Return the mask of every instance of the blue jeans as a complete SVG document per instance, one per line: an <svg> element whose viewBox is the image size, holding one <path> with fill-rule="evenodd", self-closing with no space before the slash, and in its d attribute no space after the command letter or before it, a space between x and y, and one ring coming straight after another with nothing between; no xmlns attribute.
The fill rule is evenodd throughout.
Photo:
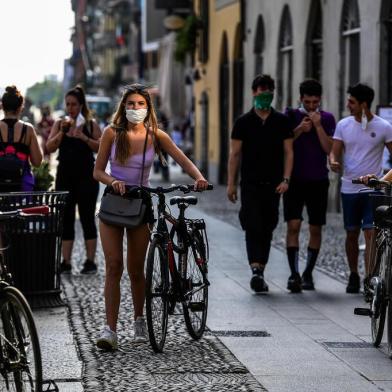
<svg viewBox="0 0 392 392"><path fill-rule="evenodd" d="M358 193L349 194L341 193L342 200L343 214L344 224L345 230L350 231L356 230L360 228L365 229L373 229L373 210L371 198L369 196L373 192L362 192Z"/></svg>

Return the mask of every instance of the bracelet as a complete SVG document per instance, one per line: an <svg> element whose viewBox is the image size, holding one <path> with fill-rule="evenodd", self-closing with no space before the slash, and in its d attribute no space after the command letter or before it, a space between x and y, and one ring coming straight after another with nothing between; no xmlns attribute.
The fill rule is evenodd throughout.
<svg viewBox="0 0 392 392"><path fill-rule="evenodd" d="M110 184L111 187L116 180L117 182L117 179L113 179Z"/></svg>
<svg viewBox="0 0 392 392"><path fill-rule="evenodd" d="M290 178L286 177L284 177L282 181L283 183L288 184L289 184L290 180Z"/></svg>

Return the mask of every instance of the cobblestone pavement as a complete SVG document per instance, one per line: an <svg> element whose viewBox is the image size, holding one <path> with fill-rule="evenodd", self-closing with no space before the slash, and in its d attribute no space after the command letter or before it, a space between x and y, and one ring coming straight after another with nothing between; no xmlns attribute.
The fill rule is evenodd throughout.
<svg viewBox="0 0 392 392"><path fill-rule="evenodd" d="M136 345L132 343L133 321L129 281L124 275L121 288L123 298L120 310L118 329L120 350L113 353L104 353L97 349L94 343L103 325L104 319L103 287L104 281L104 263L102 251L99 247L97 258L99 268L97 276L83 276L76 273L69 277L64 278L62 284L69 308L71 325L80 355L84 363L83 384L85 391L214 391L261 391L265 390L219 340L213 333L207 331L205 337L197 342L193 341L187 333L181 316L169 318L169 329L164 354L154 354L148 344ZM320 254L317 268L339 280L344 280L348 277L344 251L344 233L340 214L328 214L328 225L324 228L323 245ZM198 207L217 218L238 227L238 213L239 203L233 204L227 201L225 186L215 186L214 191L200 194ZM285 250L285 225L281 220L274 234L273 246ZM78 235L73 261L79 271L84 256L82 236ZM304 224L301 240L301 257L305 257L307 238L307 225ZM176 183L190 183L189 178L178 174L172 181ZM76 225L80 233L80 226Z"/></svg>
<svg viewBox="0 0 392 392"><path fill-rule="evenodd" d="M102 250L99 246L97 258L98 274L94 276L84 276L79 274L84 256L83 244L80 226L78 222L76 241L73 257L74 270L71 276L62 275L62 287L68 304L71 327L83 365L82 381L85 392L126 391L236 391L266 391L263 387L220 341L211 331L207 331L204 337L199 341L193 341L185 329L182 315L169 317L169 325L164 354L154 354L149 344L132 344L133 329L133 316L129 280L124 271L121 287L122 297L118 326L119 350L115 352L104 353L95 347L95 342L104 324L104 304L103 297L104 275L104 263Z"/></svg>

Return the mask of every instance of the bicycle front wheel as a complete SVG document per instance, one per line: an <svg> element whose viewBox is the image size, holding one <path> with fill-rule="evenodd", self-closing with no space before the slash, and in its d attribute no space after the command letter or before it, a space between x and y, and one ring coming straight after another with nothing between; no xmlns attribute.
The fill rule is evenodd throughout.
<svg viewBox="0 0 392 392"><path fill-rule="evenodd" d="M188 332L193 339L197 340L201 338L205 330L206 324L208 304L208 292L207 269L202 243L200 243L195 236L193 245L187 249L186 253L180 257L180 265L179 270L181 271L185 300L183 303L183 309L185 322Z"/></svg>
<svg viewBox="0 0 392 392"><path fill-rule="evenodd" d="M371 325L372 341L374 346L377 347L380 345L383 335L386 316L387 305L386 296L386 285L389 273L389 258L391 254L390 248L384 243L381 248L378 248L376 252L376 262L372 276L380 278L378 286L373 287L373 295L371 303L371 308L372 312L371 319Z"/></svg>
<svg viewBox="0 0 392 392"><path fill-rule="evenodd" d="M0 301L0 315L1 323L0 327L1 361L4 366L0 383L0 391L33 392L42 392L42 365L41 354L38 336L32 313L30 308L25 298L17 288L9 286L2 291Z"/></svg>
<svg viewBox="0 0 392 392"><path fill-rule="evenodd" d="M168 267L162 247L158 239L155 237L150 245L147 259L146 278L146 315L150 344L155 352L162 352L165 342L167 330L168 316Z"/></svg>

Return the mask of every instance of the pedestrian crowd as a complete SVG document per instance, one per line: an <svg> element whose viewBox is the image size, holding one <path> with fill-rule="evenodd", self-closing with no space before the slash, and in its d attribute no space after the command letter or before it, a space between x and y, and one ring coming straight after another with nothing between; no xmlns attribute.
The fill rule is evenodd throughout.
<svg viewBox="0 0 392 392"><path fill-rule="evenodd" d="M302 82L299 87L299 108L286 108L285 114L277 112L271 105L275 86L274 81L269 75L257 75L252 84L253 108L238 118L233 125L229 158L227 196L230 201L237 202L237 183L241 188L241 205L239 215L240 224L245 232L246 249L251 272L250 286L256 292L268 292L268 287L263 273L267 265L273 232L278 222L280 197L283 193L284 220L287 224L286 246L290 275L287 282L287 289L294 293L316 289L312 273L316 263L322 240L322 227L326 222L329 183L328 162L331 170L341 174L341 195L344 227L346 232L345 248L350 274L346 289L346 293L359 293L361 285L358 271L359 237L362 228L366 245L364 287L369 283L369 257L372 237L374 233L373 224L372 189L363 190L364 185L351 183L353 179L364 177L364 184L370 176L379 177L383 175L383 159L385 148L392 154L392 125L371 111L375 91L369 86L359 83L348 88L347 108L351 114L336 123L334 116L321 108L322 86L318 81L310 79ZM299 249L299 236L305 206L309 225L309 237L305 270L300 274L298 261ZM382 179L392 181L392 169Z"/></svg>
<svg viewBox="0 0 392 392"><path fill-rule="evenodd" d="M392 126L370 110L375 91L362 83L348 88L347 107L351 113L336 124L334 116L322 108L322 85L314 79L304 80L299 87L299 108L287 108L283 114L271 107L274 98L275 82L269 75L257 75L252 84L253 107L235 121L232 129L228 173L227 198L236 203L240 184L240 202L239 221L245 233L246 250L251 273L250 287L257 293L269 291L264 274L268 262L273 232L278 223L280 198L283 194L284 219L287 224L286 244L289 275L286 288L293 293L315 289L313 274L322 241L322 228L326 223L329 183L329 167L342 175L341 195L346 236L346 252L350 274L346 292L359 293L360 279L358 272L358 239L362 228L366 242L365 269L368 275L370 241L373 233L373 221L370 191L360 192L364 186L352 184L351 180L358 177L383 176L383 155L386 147L392 153ZM63 228L61 274L72 272L72 252L75 236L76 206L84 234L86 256L81 274L93 274L98 270L95 261L97 242L95 209L100 183L106 186L103 198L113 195L132 198L128 191L130 186L148 186L150 173L156 159L165 167L168 156L194 180L195 190L207 189L208 182L180 147L183 141L178 127L174 129L173 140L161 127L162 122L147 88L139 84L126 86L111 120L102 132L89 107L83 87L77 86L67 91L64 98L66 115L54 122L48 107L42 107L42 120L37 124L45 157L58 150L55 190L68 191ZM127 238L126 261L134 309L134 342L144 342L147 338L143 311L145 296L144 262L154 215L151 197L143 193L141 222L132 227L107 221L100 214L99 229L105 260L105 282L104 293L106 322L96 342L99 348L107 350L116 349L118 345L116 331L120 302L120 281L124 271L123 238ZM39 166L43 158L34 126L19 119L23 110L24 98L15 86L8 86L2 97L3 118L0 122L0 192L33 190L34 182L31 166ZM309 225L306 265L302 273L299 268L299 238L305 206ZM383 179L392 180L392 170Z"/></svg>

